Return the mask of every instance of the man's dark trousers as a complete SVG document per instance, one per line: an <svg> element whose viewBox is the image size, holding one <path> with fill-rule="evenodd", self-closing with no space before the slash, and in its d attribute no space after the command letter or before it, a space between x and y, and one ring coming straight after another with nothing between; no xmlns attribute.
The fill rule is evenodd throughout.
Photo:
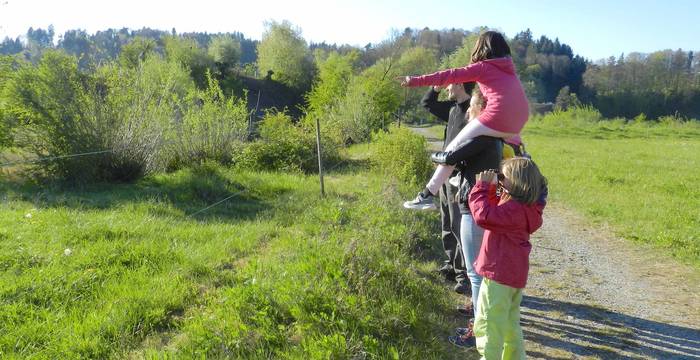
<svg viewBox="0 0 700 360"><path fill-rule="evenodd" d="M448 183L442 186L440 193L440 207L442 230L442 236L443 248L447 257L444 264L448 264L453 268L457 282L462 280L466 281L466 269L462 254L460 238L460 228L461 214L455 196L458 189Z"/></svg>

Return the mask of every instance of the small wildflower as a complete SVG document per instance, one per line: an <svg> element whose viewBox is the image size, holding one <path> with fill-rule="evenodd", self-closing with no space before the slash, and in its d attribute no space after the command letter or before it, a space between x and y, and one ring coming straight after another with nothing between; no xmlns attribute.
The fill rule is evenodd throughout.
<svg viewBox="0 0 700 360"><path fill-rule="evenodd" d="M27 213L26 215L25 213L25 217L26 219L30 219L32 218L32 214L31 213Z"/></svg>
<svg viewBox="0 0 700 360"><path fill-rule="evenodd" d="M64 255L66 256L70 256L72 254L72 250L70 248L66 248L64 251Z"/></svg>

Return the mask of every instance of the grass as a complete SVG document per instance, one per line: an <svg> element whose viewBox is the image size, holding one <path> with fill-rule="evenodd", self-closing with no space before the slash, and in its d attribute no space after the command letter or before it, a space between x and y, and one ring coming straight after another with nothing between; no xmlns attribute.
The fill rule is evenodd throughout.
<svg viewBox="0 0 700 360"><path fill-rule="evenodd" d="M550 181L550 198L575 208L594 221L610 224L617 235L633 241L653 245L684 262L700 267L700 188L694 185L700 183L700 127L698 122L659 124L626 124L621 121L593 121L583 116L577 118L566 112L533 118L526 127L524 137L529 151Z"/></svg>
<svg viewBox="0 0 700 360"><path fill-rule="evenodd" d="M318 196L317 177L293 174L241 172L212 165L149 177L135 184L98 184L77 189L58 186L23 185L5 181L0 188L0 356L4 358L312 358L464 358L465 353L456 351L444 340L454 327L463 325L447 315L454 309L448 290L430 270L436 266L438 230L434 215L403 212L396 206L403 198L400 186L370 169L361 158L332 171L326 181L327 198ZM196 211L236 193L229 201L203 212ZM361 145L350 151L353 157L362 157L368 146Z"/></svg>

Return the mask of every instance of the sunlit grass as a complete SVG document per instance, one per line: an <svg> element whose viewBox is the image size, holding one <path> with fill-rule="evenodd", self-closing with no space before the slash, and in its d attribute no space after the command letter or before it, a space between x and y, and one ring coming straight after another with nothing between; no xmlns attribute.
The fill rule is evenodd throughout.
<svg viewBox="0 0 700 360"><path fill-rule="evenodd" d="M100 184L77 189L64 186L20 186L5 182L1 189L0 229L0 358L141 358L145 357L210 358L340 358L369 353L378 358L461 358L465 355L454 353L444 338L458 323L450 317L452 306L447 289L428 268L434 268L438 234L436 214L414 214L400 210L400 186L369 168L364 158L373 150L365 144L348 152L354 159L328 175L325 199L319 196L317 176L274 173L241 172L212 165L149 177L135 184ZM197 211L233 194L231 200L204 212Z"/></svg>

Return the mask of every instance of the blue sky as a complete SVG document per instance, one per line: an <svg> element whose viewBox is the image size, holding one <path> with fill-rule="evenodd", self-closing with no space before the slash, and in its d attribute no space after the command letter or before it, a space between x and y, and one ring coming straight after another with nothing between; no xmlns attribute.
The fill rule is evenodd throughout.
<svg viewBox="0 0 700 360"><path fill-rule="evenodd" d="M683 0L655 1L610 0L561 1L462 1L452 0L434 1L318 0L298 1L248 0L244 1L202 0L193 1L137 0L104 1L96 0L0 0L0 38L21 36L30 26L46 28L52 23L59 34L68 29L80 28L92 32L108 28L134 28L149 27L168 30L174 27L178 32L191 31L240 31L250 38L259 39L263 33L265 20L288 20L301 28L306 39L314 42L345 43L361 46L386 39L392 29L415 28L458 28L471 29L482 25L499 29L510 37L529 27L535 36L545 35L569 44L576 53L593 60L635 51L644 52L666 49L700 50L700 1Z"/></svg>

